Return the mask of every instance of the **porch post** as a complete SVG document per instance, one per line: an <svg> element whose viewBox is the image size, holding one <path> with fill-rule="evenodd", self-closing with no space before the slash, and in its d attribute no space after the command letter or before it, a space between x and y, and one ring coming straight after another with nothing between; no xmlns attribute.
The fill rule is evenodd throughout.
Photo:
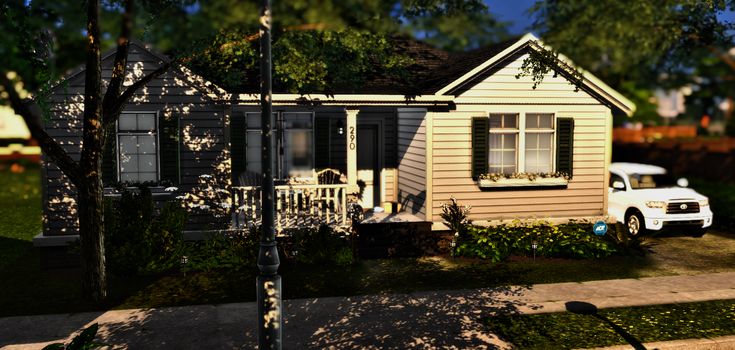
<svg viewBox="0 0 735 350"><path fill-rule="evenodd" d="M347 140L346 144L347 160L347 186L348 184L347 193L350 194L359 193L359 188L357 184L357 115L359 111L358 109L346 109L346 134Z"/></svg>

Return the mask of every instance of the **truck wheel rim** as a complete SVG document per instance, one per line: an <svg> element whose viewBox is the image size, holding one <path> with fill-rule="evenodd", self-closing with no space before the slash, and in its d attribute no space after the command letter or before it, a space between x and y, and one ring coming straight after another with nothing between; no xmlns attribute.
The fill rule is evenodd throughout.
<svg viewBox="0 0 735 350"><path fill-rule="evenodd" d="M633 235L637 235L639 231L640 225L638 218L634 215L631 215L628 221L628 225L629 233Z"/></svg>

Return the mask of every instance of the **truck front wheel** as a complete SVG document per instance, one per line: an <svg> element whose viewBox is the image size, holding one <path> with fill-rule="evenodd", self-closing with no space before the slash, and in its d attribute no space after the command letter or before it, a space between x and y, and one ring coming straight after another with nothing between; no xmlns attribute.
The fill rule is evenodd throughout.
<svg viewBox="0 0 735 350"><path fill-rule="evenodd" d="M626 215L625 220L625 225L627 229L628 233L631 237L637 237L644 234L646 232L645 223L643 217L639 212L635 211L631 211Z"/></svg>

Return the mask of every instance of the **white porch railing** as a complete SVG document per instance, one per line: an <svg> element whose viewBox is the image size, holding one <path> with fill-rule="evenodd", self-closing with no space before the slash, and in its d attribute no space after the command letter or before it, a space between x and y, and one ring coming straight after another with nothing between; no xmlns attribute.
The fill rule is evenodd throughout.
<svg viewBox="0 0 735 350"><path fill-rule="evenodd" d="M292 185L281 185L275 186L276 231L282 231L283 229L323 224L343 226L347 225L347 184L296 184ZM233 188L233 223L236 229L253 225L260 225L262 217L261 204L262 192L260 186L238 186Z"/></svg>

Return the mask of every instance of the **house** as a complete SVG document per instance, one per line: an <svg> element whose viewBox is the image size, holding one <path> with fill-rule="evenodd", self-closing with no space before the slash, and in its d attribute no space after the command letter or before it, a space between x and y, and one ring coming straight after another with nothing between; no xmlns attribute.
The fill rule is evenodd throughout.
<svg viewBox="0 0 735 350"><path fill-rule="evenodd" d="M419 43L407 44L424 80L409 83L412 92L385 78L366 85L361 93L338 91L332 95L274 94L276 196L279 227L299 224L299 220L316 220L337 225L349 224L345 211L348 201L357 200L363 208L386 207L389 213L373 214L367 222L422 221L441 229L441 206L452 198L472 206L471 217L475 222L532 217L560 220L604 217L607 211L607 187L613 113L631 114L636 107L627 99L584 70L575 85L565 71L572 62L560 55L558 74L550 74L535 88L530 77L515 77L530 51L543 49L541 41L529 33L521 38L458 55L450 55ZM259 210L260 134L259 95L230 93L183 68L175 68L144 86L126 107L105 151L104 176L106 184L147 182L158 185L157 197L176 196L190 201L192 213L187 234L257 222ZM35 240L38 245L63 243L75 237L75 212L74 190L55 165L44 162L44 232ZM54 114L46 129L68 149L78 152L80 144L83 71L76 71L52 96ZM167 59L138 43L131 44L129 63L131 75L142 76ZM113 53L103 57L103 77L110 75ZM208 201L223 204L215 209ZM516 173L533 174L528 176L509 176ZM211 215L213 209L220 210L220 215ZM175 193L163 190L175 186Z"/></svg>

